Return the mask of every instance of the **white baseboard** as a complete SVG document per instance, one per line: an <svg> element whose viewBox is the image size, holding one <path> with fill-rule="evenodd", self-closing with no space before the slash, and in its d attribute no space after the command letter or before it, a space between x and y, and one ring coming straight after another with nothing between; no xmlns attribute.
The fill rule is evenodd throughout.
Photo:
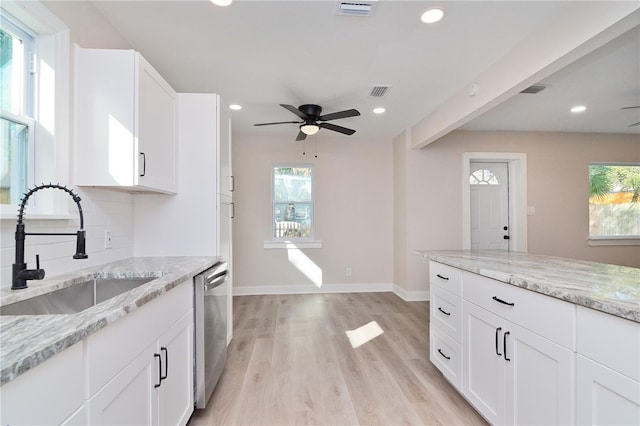
<svg viewBox="0 0 640 426"><path fill-rule="evenodd" d="M424 301L429 300L429 291L417 291L409 292L391 283L360 283L358 284L327 284L323 285L319 288L312 284L290 285L256 286L233 286L233 296L264 295L293 294L343 293L389 292L394 293L406 301Z"/></svg>
<svg viewBox="0 0 640 426"><path fill-rule="evenodd" d="M393 292L397 295L404 300L409 302L414 301L430 301L430 296L429 291L407 291L400 287L394 284L393 288Z"/></svg>

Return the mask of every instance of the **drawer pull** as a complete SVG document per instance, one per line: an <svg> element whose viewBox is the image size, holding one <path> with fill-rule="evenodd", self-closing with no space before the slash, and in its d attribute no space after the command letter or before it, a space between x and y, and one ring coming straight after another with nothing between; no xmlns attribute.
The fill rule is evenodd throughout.
<svg viewBox="0 0 640 426"><path fill-rule="evenodd" d="M441 350L442 349L437 349L437 352L443 357L448 360L452 359L451 358L443 353Z"/></svg>
<svg viewBox="0 0 640 426"><path fill-rule="evenodd" d="M495 349L496 353L498 356L502 356L501 352L500 354L499 351L499 334L502 329L503 328L499 327L497 329L496 327L495 338Z"/></svg>
<svg viewBox="0 0 640 426"><path fill-rule="evenodd" d="M507 361L511 361L511 359L507 357L507 348L506 344L507 340L507 336L511 333L508 331L504 333L503 340L504 358Z"/></svg>
<svg viewBox="0 0 640 426"><path fill-rule="evenodd" d="M445 311L440 307L438 307L438 310L442 313L448 316L452 315L451 314L451 313Z"/></svg>
<svg viewBox="0 0 640 426"><path fill-rule="evenodd" d="M441 279L445 280L449 280L449 278L441 275L439 274L436 275L436 276Z"/></svg>
<svg viewBox="0 0 640 426"><path fill-rule="evenodd" d="M516 305L512 302L507 302L495 296L492 297L493 300L505 305L512 306Z"/></svg>

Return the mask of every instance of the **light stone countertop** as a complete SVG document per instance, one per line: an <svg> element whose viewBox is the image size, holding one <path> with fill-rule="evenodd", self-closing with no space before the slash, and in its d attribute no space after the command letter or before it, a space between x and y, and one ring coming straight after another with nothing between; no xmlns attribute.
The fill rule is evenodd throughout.
<svg viewBox="0 0 640 426"><path fill-rule="evenodd" d="M122 317L210 267L219 260L214 257L147 257L145 258L132 258L87 268L51 279L28 282L29 289L15 291L9 290L0 290L0 307L6 305L86 281L98 274L103 277L114 278L157 277L151 281L76 314L40 315L0 315L0 385L4 385L18 376Z"/></svg>
<svg viewBox="0 0 640 426"><path fill-rule="evenodd" d="M434 251L420 250L415 252L434 261L556 298L640 323L640 269L629 267L556 257L515 252L495 251Z"/></svg>

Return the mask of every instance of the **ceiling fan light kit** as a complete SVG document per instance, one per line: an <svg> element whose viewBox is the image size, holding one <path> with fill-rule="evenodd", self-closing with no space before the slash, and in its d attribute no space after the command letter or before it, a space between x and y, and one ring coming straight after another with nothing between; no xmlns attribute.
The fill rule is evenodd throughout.
<svg viewBox="0 0 640 426"><path fill-rule="evenodd" d="M300 130L305 134L310 136L316 134L320 129L320 127L316 124L303 124L301 125L300 126Z"/></svg>
<svg viewBox="0 0 640 426"><path fill-rule="evenodd" d="M288 121L282 122L260 123L254 124L254 126L260 126L280 124L300 124L299 131L296 141L304 140L307 135L314 135L322 128L348 135L354 134L355 130L330 123L326 123L326 121L358 116L360 115L359 111L352 109L321 115L322 107L315 104L306 104L302 105L297 108L291 105L285 104L279 104L281 106L299 117L303 121Z"/></svg>

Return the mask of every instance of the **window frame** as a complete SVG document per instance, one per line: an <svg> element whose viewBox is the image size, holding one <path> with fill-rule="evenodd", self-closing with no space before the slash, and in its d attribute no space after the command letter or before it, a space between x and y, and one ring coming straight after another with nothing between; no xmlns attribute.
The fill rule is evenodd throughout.
<svg viewBox="0 0 640 426"><path fill-rule="evenodd" d="M591 217L590 198L590 194L587 200L588 216L588 227L587 231L588 235L588 244L592 246L626 246L630 245L635 246L640 245L640 235L591 235ZM587 182L590 183L589 172L591 166L629 166L640 167L640 162L595 162L589 162L587 166L587 173L588 177Z"/></svg>
<svg viewBox="0 0 640 426"><path fill-rule="evenodd" d="M313 164L299 163L279 163L271 165L271 219L271 235L272 241L281 242L309 242L314 241L315 233L315 172ZM276 228L275 205L284 203L282 201L275 202L275 170L278 168L306 168L310 169L311 179L311 200L303 203L311 205L311 222L310 226L311 232L311 236L307 237L276 237ZM285 203L296 202L288 200Z"/></svg>
<svg viewBox="0 0 640 426"><path fill-rule="evenodd" d="M33 85L33 106L32 117L34 121L32 135L34 139L33 168L27 172L33 175L32 185L51 182L70 185L69 164L69 132L70 112L69 108L70 84L70 40L68 27L40 1L29 1L3 0L0 4L1 13L11 17L33 33L35 60L33 66L35 73ZM40 191L30 198L25 219L72 219L68 197L62 191ZM0 208L0 219L5 220L15 220L17 204L2 204Z"/></svg>

